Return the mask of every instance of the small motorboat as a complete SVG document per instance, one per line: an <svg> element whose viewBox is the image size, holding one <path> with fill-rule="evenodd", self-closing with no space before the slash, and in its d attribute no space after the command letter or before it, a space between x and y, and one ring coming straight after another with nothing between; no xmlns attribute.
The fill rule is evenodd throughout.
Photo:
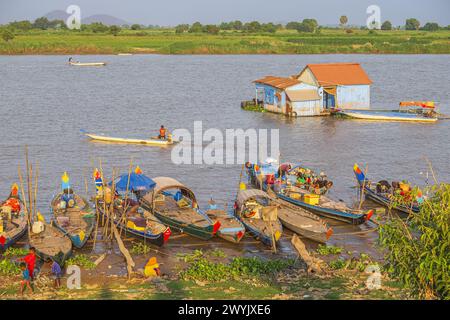
<svg viewBox="0 0 450 320"><path fill-rule="evenodd" d="M156 146L162 146L171 145L176 143L172 138L171 134L168 135L167 139L160 139L156 137L153 137L149 139L141 139L125 138L113 137L88 133L83 130L79 130L86 136L93 140L98 141L109 143L135 144L147 145Z"/></svg>
<svg viewBox="0 0 450 320"><path fill-rule="evenodd" d="M225 240L230 242L237 243L242 239L245 233L245 227L242 222L238 219L231 213L226 210L223 210L211 208L204 212L211 220L220 222L220 227L217 232L217 236Z"/></svg>
<svg viewBox="0 0 450 320"><path fill-rule="evenodd" d="M69 64L69 65L74 66L106 66L106 63L104 62L92 62L88 63L74 62L70 61Z"/></svg>

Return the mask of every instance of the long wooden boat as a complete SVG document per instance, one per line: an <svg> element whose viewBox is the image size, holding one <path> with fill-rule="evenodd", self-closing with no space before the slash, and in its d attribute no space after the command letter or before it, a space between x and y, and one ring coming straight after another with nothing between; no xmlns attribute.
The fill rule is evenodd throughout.
<svg viewBox="0 0 450 320"><path fill-rule="evenodd" d="M274 242L278 242L282 235L283 231L282 225L278 217L277 206L270 203L270 197L263 191L255 189L249 189L247 190L240 190L238 193L235 208L235 214L242 222L248 231L257 239L267 246L273 246Z"/></svg>
<svg viewBox="0 0 450 320"><path fill-rule="evenodd" d="M53 260L57 262L61 266L63 266L65 261L71 255L72 251L72 243L70 239L60 230L53 226L49 224L44 223L44 230L39 233L31 232L29 242L30 246L36 248L36 253L42 260L47 261Z"/></svg>
<svg viewBox="0 0 450 320"><path fill-rule="evenodd" d="M74 62L69 62L69 65L74 66L106 66L106 63L104 62L92 62L88 63Z"/></svg>
<svg viewBox="0 0 450 320"><path fill-rule="evenodd" d="M70 195L73 200L73 205L65 204L62 206L61 204L66 202L63 202L62 197L64 193L61 192L54 197L51 203L51 208L53 216L53 225L69 237L73 244L77 248L82 248L86 243L90 237L95 227L95 213L89 202L78 194L72 193ZM65 192L71 192L71 190L65 190Z"/></svg>
<svg viewBox="0 0 450 320"><path fill-rule="evenodd" d="M3 229L0 233L0 247L6 249L12 245L16 242L23 236L27 233L28 226L27 219L25 213L23 209L23 204L18 194L18 188L15 183L11 189L11 192L8 198L0 204L0 215L4 217L3 224Z"/></svg>
<svg viewBox="0 0 450 320"><path fill-rule="evenodd" d="M392 208L392 192L378 192L376 187L377 183L373 183L366 179L365 175L356 163L353 168L354 173L358 182L359 187L364 191L364 197L369 199L388 208ZM401 204L397 204L393 209L394 209L407 214L419 212L420 206L416 203L411 202L410 205Z"/></svg>
<svg viewBox="0 0 450 320"><path fill-rule="evenodd" d="M153 213L160 221L174 229L204 240L210 239L216 234L220 227L220 222L211 220L205 213L199 210L196 198L194 194L190 189L173 178L167 177L157 177L152 179L156 184L152 190L138 200L143 208Z"/></svg>
<svg viewBox="0 0 450 320"><path fill-rule="evenodd" d="M161 247L169 240L171 233L170 227L166 226L153 215L150 211L130 206L126 209L121 205L114 205L114 222L118 228L122 229L127 234L129 234L137 238L145 240L146 243ZM105 208L102 201L97 201L97 208L100 213L101 214L105 215ZM124 210L128 211L124 214Z"/></svg>
<svg viewBox="0 0 450 320"><path fill-rule="evenodd" d="M310 192L302 188L283 185L275 193L277 198L278 198L307 210L317 215L328 218L356 225L362 224L369 220L373 214L373 210L369 210L368 212L363 212L360 210L355 210L350 208L342 202L338 202L331 199L324 195L320 195L318 204L312 204L305 202L305 195L309 194ZM258 177L258 175L253 168L248 168L247 171L251 183L255 186L264 190L270 189L267 184Z"/></svg>
<svg viewBox="0 0 450 320"><path fill-rule="evenodd" d="M272 203L278 204L278 216L283 226L303 237L320 243L326 243L333 233L333 230L326 222L316 215L302 208L280 199L275 199L276 195L269 192L268 194L272 197Z"/></svg>
<svg viewBox="0 0 450 320"><path fill-rule="evenodd" d="M97 141L113 143L134 144L150 145L155 146L162 146L171 145L176 142L170 136L166 139L150 138L152 139L139 139L125 138L113 137L88 133L83 130L79 130L84 134L91 139Z"/></svg>
<svg viewBox="0 0 450 320"><path fill-rule="evenodd" d="M415 122L422 122L433 123L437 121L437 117L428 117L421 114L403 112L395 111L389 111L367 110L341 110L336 113L338 114L357 119L371 120L380 121L392 121Z"/></svg>
<svg viewBox="0 0 450 320"><path fill-rule="evenodd" d="M238 243L243 237L245 233L245 227L242 222L238 219L231 213L224 210L214 209L210 209L205 212L211 220L220 222L220 227L217 232L217 236L227 241L234 243Z"/></svg>

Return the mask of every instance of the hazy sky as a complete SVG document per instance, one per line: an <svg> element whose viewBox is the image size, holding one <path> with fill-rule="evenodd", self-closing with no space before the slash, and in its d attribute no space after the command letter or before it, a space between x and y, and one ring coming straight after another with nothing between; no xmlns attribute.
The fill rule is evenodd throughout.
<svg viewBox="0 0 450 320"><path fill-rule="evenodd" d="M247 21L256 20L264 22L285 22L299 20L306 18L316 18L320 24L338 24L339 16L344 14L348 16L350 24L365 25L367 15L366 8L373 3L381 7L381 21L389 20L395 25L403 25L406 18L413 17L418 18L422 24L428 21L432 21L444 25L450 25L450 0L125 0L0 0L0 23L5 23L15 20L32 20L54 10L65 10L69 4L80 5L82 18L95 14L108 14L125 20L132 23L168 25L175 25L181 23L191 23L197 21L204 23L218 23L223 21L238 20Z"/></svg>

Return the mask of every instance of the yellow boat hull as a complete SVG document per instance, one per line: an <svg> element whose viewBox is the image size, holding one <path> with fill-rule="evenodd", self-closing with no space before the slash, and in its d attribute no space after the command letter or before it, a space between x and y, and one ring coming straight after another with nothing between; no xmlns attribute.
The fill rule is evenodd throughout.
<svg viewBox="0 0 450 320"><path fill-rule="evenodd" d="M136 144L148 145L159 146L171 145L175 143L173 140L149 139L147 140L139 139L129 139L125 138L111 137L86 133L85 134L86 136L93 140L112 143Z"/></svg>

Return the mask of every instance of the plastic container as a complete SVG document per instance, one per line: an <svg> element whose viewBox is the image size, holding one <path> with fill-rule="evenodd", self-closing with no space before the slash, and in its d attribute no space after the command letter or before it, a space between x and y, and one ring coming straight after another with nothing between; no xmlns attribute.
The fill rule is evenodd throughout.
<svg viewBox="0 0 450 320"><path fill-rule="evenodd" d="M304 197L304 202L311 205L318 205L319 203L320 196L316 194L306 194Z"/></svg>

